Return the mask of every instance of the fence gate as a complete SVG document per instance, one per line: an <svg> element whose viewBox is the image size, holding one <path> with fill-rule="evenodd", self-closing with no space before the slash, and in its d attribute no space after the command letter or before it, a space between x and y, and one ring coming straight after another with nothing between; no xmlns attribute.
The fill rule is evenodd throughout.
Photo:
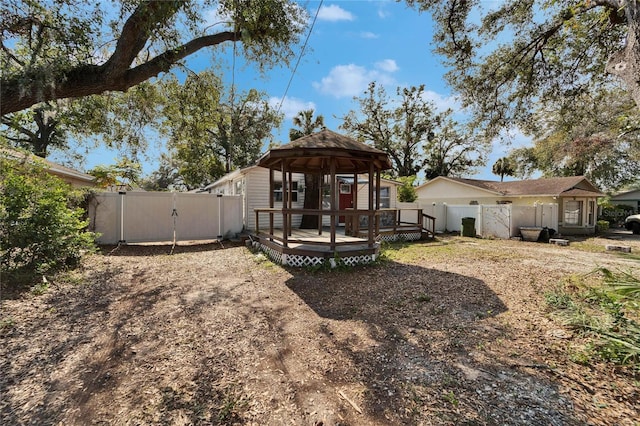
<svg viewBox="0 0 640 426"><path fill-rule="evenodd" d="M511 221L511 205L482 205L480 235L484 238L496 238L507 239L510 237Z"/></svg>
<svg viewBox="0 0 640 426"><path fill-rule="evenodd" d="M98 243L103 244L176 241L219 239L232 236L242 231L242 200L240 196L221 196L214 194L175 193L157 192L121 192L119 193L102 193L95 196L89 207L89 213L92 231L99 233Z"/></svg>

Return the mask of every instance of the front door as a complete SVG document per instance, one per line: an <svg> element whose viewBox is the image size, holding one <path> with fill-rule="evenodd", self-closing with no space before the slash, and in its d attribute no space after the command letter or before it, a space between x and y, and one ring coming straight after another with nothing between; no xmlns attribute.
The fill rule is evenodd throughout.
<svg viewBox="0 0 640 426"><path fill-rule="evenodd" d="M346 183L339 183L339 209L342 210L346 209L353 208L353 195L352 191L353 185ZM345 216L339 216L339 223L344 225L345 220Z"/></svg>

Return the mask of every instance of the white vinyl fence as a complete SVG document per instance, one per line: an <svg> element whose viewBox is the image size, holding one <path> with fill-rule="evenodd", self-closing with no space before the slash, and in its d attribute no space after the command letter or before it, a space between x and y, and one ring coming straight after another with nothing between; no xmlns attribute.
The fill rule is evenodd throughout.
<svg viewBox="0 0 640 426"><path fill-rule="evenodd" d="M229 238L242 231L242 196L221 196L217 194L174 193L160 192L131 192L109 193L105 192L96 195L89 206L89 213L91 230L100 234L98 244L182 241L217 239Z"/></svg>
<svg viewBox="0 0 640 426"><path fill-rule="evenodd" d="M485 238L492 237L506 239L520 235L520 227L545 227L558 230L558 204L515 205L509 204L474 205L456 205L419 203L424 213L436 217L436 231L442 232L449 231L461 231L463 217L471 217L475 219L476 233Z"/></svg>

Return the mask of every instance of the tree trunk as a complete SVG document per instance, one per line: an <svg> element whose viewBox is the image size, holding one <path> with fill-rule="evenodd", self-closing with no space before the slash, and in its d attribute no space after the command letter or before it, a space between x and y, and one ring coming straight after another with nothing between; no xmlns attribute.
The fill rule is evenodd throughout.
<svg viewBox="0 0 640 426"><path fill-rule="evenodd" d="M304 205L304 209L318 209L320 197L319 176L312 174L305 174L305 186ZM319 216L306 214L303 215L300 227L302 229L317 229Z"/></svg>
<svg viewBox="0 0 640 426"><path fill-rule="evenodd" d="M618 77L623 80L629 93L634 100L638 108L640 108L640 2L628 2L625 9L628 25L627 38L625 48L615 53L609 59L606 68L607 72Z"/></svg>

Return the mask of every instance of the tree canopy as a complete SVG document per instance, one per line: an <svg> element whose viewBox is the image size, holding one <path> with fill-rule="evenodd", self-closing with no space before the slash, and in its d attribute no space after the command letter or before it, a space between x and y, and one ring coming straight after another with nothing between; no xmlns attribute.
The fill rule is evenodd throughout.
<svg viewBox="0 0 640 426"><path fill-rule="evenodd" d="M3 72L0 78L0 114L4 115L23 110L38 103L58 99L82 97L107 91L123 91L170 69L192 54L206 47L221 45L226 42L242 41L241 53L249 60L256 62L261 68L278 63L288 63L294 54L291 48L297 42L306 25L307 13L291 0L268 0L170 1L154 0L144 1L122 0L119 4L86 0L5 0L0 15L0 62ZM210 24L204 21L205 8L216 9L221 21Z"/></svg>
<svg viewBox="0 0 640 426"><path fill-rule="evenodd" d="M623 91L601 91L597 95L585 94L576 98L573 105L569 108L562 102L536 110L533 115L535 125L528 129L534 140L534 146L515 149L508 155L516 167L516 175L525 176L539 170L546 176L565 176L584 175L603 190L614 190L637 181L640 168L640 113L632 101Z"/></svg>
<svg viewBox="0 0 640 426"><path fill-rule="evenodd" d="M462 127L453 119L451 110L439 113L435 111L435 106L425 98L424 85L406 88L398 87L395 98L390 97L384 88L372 81L362 98L354 98L360 105L360 111L352 110L343 119L342 128L359 140L368 142L377 148L387 152L393 164L392 177L413 176L424 170L427 180L439 176L458 175L482 163L483 159L480 154L485 144L471 138L462 132Z"/></svg>
<svg viewBox="0 0 640 426"><path fill-rule="evenodd" d="M516 172L516 165L512 159L508 157L501 157L493 164L492 169L492 173L499 176L502 183L504 176L514 176Z"/></svg>
<svg viewBox="0 0 640 426"><path fill-rule="evenodd" d="M527 123L535 106L561 100L569 105L582 94L621 83L640 108L640 1L608 0L587 1L581 0L508 0L496 3L477 0L406 0L409 5L431 12L437 27L434 39L436 46L435 51L445 57L445 63L451 68L446 77L453 88L462 95L464 105L473 107L476 125L490 138L498 135L502 129ZM488 4L498 4L492 11L482 9Z"/></svg>
<svg viewBox="0 0 640 426"><path fill-rule="evenodd" d="M407 88L397 88L397 100L392 100L383 87L371 81L362 98L353 98L359 103L360 111L352 110L343 119L343 123L340 127L361 141L367 141L377 148L387 152L393 164L394 176L412 176L419 172L422 166L420 147L433 137L436 123L436 115L434 105L424 99L424 85Z"/></svg>
<svg viewBox="0 0 640 426"><path fill-rule="evenodd" d="M41 157L47 157L52 149L70 154L69 140L74 139L81 142L84 147L88 148L100 143L105 146L128 151L131 156L136 157L138 153L146 148L148 130L159 117L158 112L163 101L157 89L158 85L146 81L123 92L111 92L101 95L93 95L77 99L53 100L37 104L30 108L0 117L0 123L6 126L0 134L0 138L14 146L28 150Z"/></svg>
<svg viewBox="0 0 640 426"><path fill-rule="evenodd" d="M169 79L163 84L162 93L165 100L162 112L161 130L168 138L168 146L172 151L173 158L179 163L179 172L184 184L189 188L195 188L212 182L230 171L251 165L257 160L265 143L269 143L272 137L272 130L280 126L282 117L270 107L264 93L253 90L246 92L236 93L225 88L220 78L213 71L205 71L198 74L190 74L182 84L175 79Z"/></svg>

